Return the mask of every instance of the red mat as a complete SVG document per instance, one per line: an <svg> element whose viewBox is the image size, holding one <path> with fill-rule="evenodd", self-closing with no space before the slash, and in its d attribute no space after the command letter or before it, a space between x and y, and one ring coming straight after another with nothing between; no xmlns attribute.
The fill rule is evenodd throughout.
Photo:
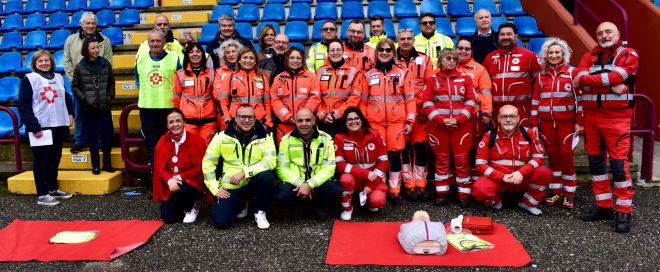
<svg viewBox="0 0 660 272"><path fill-rule="evenodd" d="M117 221L25 221L17 219L0 231L0 261L80 261L91 260L108 261L118 257L142 245L163 225L162 221L127 220ZM90 231L92 230L99 231L95 239L88 242L77 244L50 244L49 241L52 236L61 231Z"/></svg>
<svg viewBox="0 0 660 272"><path fill-rule="evenodd" d="M445 255L409 255L404 252L397 239L399 228L402 222L349 222L335 221L326 259L326 264L341 265L378 265L421 266L473 266L522 267L533 261L521 244L503 224L496 224L494 235L482 235L478 237L494 244L496 248L477 252L461 253L449 244Z"/></svg>

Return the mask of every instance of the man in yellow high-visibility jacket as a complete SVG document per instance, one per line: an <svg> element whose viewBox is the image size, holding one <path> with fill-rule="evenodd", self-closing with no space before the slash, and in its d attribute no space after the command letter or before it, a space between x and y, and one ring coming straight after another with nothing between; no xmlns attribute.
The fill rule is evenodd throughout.
<svg viewBox="0 0 660 272"><path fill-rule="evenodd" d="M431 13L424 13L419 19L419 23L422 33L415 36L415 41L414 46L417 51L425 54L431 58L434 68L438 67L438 53L442 51L442 49L449 48L454 48L454 44L452 39L436 31L436 19Z"/></svg>

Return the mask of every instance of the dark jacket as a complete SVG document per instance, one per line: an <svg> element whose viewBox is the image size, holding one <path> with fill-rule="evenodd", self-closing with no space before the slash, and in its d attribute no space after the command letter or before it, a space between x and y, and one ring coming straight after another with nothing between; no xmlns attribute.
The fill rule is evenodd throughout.
<svg viewBox="0 0 660 272"><path fill-rule="evenodd" d="M208 44L206 48L206 52L210 55L213 61L214 67L221 67L218 55L213 51L218 48L219 48L220 44L226 40L222 36L220 31L218 31L212 41ZM244 46L247 47L254 47L249 39L242 37L235 29L232 39L236 40Z"/></svg>
<svg viewBox="0 0 660 272"><path fill-rule="evenodd" d="M478 35L478 30L476 30L472 40L472 51L474 60L481 64L482 64L486 56L490 53L494 51L499 48L498 35L497 31L492 31L490 36L482 37Z"/></svg>
<svg viewBox="0 0 660 272"><path fill-rule="evenodd" d="M94 68L94 64L89 59L85 57L75 66L72 84L72 90L77 99L82 103L84 112L105 112L110 111L110 102L115 98L115 81L111 65L105 58L98 57L98 66Z"/></svg>

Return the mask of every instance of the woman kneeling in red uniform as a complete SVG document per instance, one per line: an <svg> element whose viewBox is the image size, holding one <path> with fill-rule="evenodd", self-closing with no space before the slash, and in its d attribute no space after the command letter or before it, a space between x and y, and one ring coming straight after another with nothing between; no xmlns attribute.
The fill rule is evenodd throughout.
<svg viewBox="0 0 660 272"><path fill-rule="evenodd" d="M345 111L343 119L339 122L338 133L335 137L337 171L340 175L340 182L343 188L342 201L343 212L341 214L341 220L350 221L353 210L352 203L353 193L357 190L361 190L367 197L366 203L370 211L375 212L384 206L386 202L387 187L384 181L389 164L386 147L382 136L374 129L370 125L363 113L356 107L350 107Z"/></svg>

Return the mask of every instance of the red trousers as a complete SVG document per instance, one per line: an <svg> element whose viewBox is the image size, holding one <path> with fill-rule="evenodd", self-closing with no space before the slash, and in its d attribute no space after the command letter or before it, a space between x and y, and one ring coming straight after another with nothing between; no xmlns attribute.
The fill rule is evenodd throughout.
<svg viewBox="0 0 660 272"><path fill-rule="evenodd" d="M573 197L577 187L577 182L575 174L574 161L574 153L572 147L572 140L575 129L575 122L572 120L561 121L541 120L541 129L544 146L549 158L549 166L552 171L553 177L548 186L552 193L556 195L561 195L565 197Z"/></svg>
<svg viewBox="0 0 660 272"><path fill-rule="evenodd" d="M492 117L495 121L492 123L497 124L497 117L499 114L499 109L504 105L510 104L514 106L518 109L518 114L520 115L520 119L519 124L523 127L529 127L530 121L530 113L531 101L522 103L500 102L493 102L493 112Z"/></svg>
<svg viewBox="0 0 660 272"><path fill-rule="evenodd" d="M508 183L494 181L484 176L480 177L474 184L472 190L472 194L477 201L485 205L492 205L501 201L501 193L506 191L525 192L521 202L530 207L537 207L544 197L546 187L551 179L552 174L549 168L542 166L534 170L532 174L524 178L522 183L516 185Z"/></svg>
<svg viewBox="0 0 660 272"><path fill-rule="evenodd" d="M607 208L612 208L613 204L616 211L626 213L632 213L632 199L635 193L629 171L628 158L630 143L630 116L622 116L621 111L613 110L598 109L585 111L584 117L585 133L585 148L588 154L590 169L592 177L592 186L596 201L596 206ZM610 166L614 183L614 194L616 201L613 200L612 195L607 167L605 163L606 154L609 158Z"/></svg>
<svg viewBox="0 0 660 272"><path fill-rule="evenodd" d="M344 211L349 211L353 210L352 201L354 191L358 190L359 191L363 190L366 185L367 180L359 179L350 174L345 173L341 175L339 181L343 188L343 191L341 199L342 206ZM386 203L386 198L387 186L383 180L376 189L371 191L367 196L367 206L374 208L382 208Z"/></svg>
<svg viewBox="0 0 660 272"><path fill-rule="evenodd" d="M435 156L435 184L437 195L445 195L449 193L450 176L449 178L451 154L452 154L455 166L456 182L458 186L458 198L465 199L469 197L471 193L469 153L472 142L472 136L471 132L472 128L472 124L464 124L456 128L450 129L430 123L427 127L429 134L429 142Z"/></svg>
<svg viewBox="0 0 660 272"><path fill-rule="evenodd" d="M207 146L213 138L217 131L217 123L215 122L212 122L201 125L186 124L185 127L188 130L200 136L205 142Z"/></svg>

